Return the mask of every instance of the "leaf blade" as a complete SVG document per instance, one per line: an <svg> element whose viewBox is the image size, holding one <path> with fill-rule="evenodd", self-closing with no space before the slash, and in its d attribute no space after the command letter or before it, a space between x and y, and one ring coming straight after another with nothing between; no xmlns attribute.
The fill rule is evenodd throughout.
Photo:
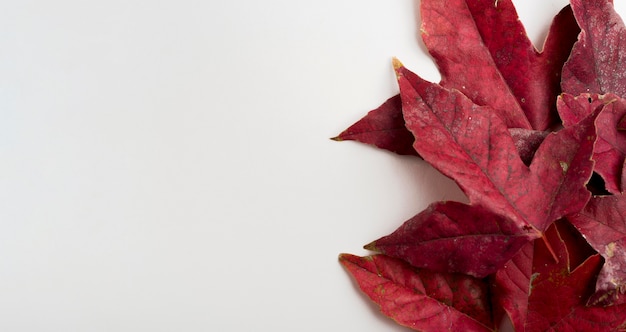
<svg viewBox="0 0 626 332"><path fill-rule="evenodd" d="M400 258L414 266L440 272L455 272L468 274L480 278L496 272L500 268L515 255L520 248L533 239L534 233L524 230L508 219L491 213L487 210L479 206L470 206L455 202L437 202L407 221L391 234L381 238L365 246L366 249L377 251L393 257Z"/></svg>
<svg viewBox="0 0 626 332"><path fill-rule="evenodd" d="M561 85L564 92L576 95L583 93L597 93L601 94L612 93L622 97L626 96L626 74L624 70L626 66L626 53L620 51L622 45L626 44L626 27L613 7L613 2L608 0L571 0L571 5L577 21L582 30L572 50L572 55L563 68L562 81Z"/></svg>
<svg viewBox="0 0 626 332"><path fill-rule="evenodd" d="M596 292L590 300L590 304L597 305L612 305L626 303L626 218L623 214L626 209L626 196L622 195L594 197L584 209L579 213L569 216L568 219L585 237L593 248L606 260L600 272L596 284Z"/></svg>
<svg viewBox="0 0 626 332"><path fill-rule="evenodd" d="M401 261L382 255L362 257L343 253L340 257L340 262L354 278L363 292L373 301L379 305L382 313L404 326L417 330L462 331L493 331L487 296L486 285L480 280L463 275L443 274L416 269Z"/></svg>
<svg viewBox="0 0 626 332"><path fill-rule="evenodd" d="M423 158L445 175L453 179L467 195L472 205L480 205L499 215L505 216L517 223L519 227L530 227L542 231L552 222L567 214L579 211L589 199L590 195L585 186L592 174L593 164L591 157L596 136L594 122L596 114L574 126L550 135L544 140L535 155L530 168L523 163L507 128L497 115L491 112L489 108L476 105L457 90L448 90L436 84L425 82L396 61L395 65L402 98L404 117L407 127L417 139L414 147ZM416 144L423 141L429 144Z"/></svg>

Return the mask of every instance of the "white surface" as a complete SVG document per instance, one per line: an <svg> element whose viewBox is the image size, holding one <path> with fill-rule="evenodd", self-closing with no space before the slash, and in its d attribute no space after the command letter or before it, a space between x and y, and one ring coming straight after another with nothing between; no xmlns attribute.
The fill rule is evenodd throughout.
<svg viewBox="0 0 626 332"><path fill-rule="evenodd" d="M328 140L397 91L389 59L394 55L427 79L438 80L438 75L416 38L415 3L409 0L229 1L194 1L190 0L38 1L2 1L0 8L0 268L0 331L406 331L381 316L362 296L336 260L339 252L366 253L360 246L390 232L433 200L458 197L455 187L423 163L349 142L339 143ZM551 18L567 1L517 0L518 10L534 41L541 39Z"/></svg>

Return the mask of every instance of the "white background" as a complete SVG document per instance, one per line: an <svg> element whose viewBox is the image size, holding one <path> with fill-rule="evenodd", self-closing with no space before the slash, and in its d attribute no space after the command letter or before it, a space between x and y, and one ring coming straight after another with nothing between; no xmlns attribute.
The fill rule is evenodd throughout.
<svg viewBox="0 0 626 332"><path fill-rule="evenodd" d="M0 2L0 331L405 331L377 313L377 308L366 301L337 261L339 252L367 254L360 246L388 233L435 200L461 198L452 183L418 160L394 155L351 142L338 143L328 140L397 91L390 62L394 55L428 80L440 79L417 37L416 0L224 1L163 0L61 1L26 0ZM535 43L543 38L552 16L567 2L563 0L516 0L521 17ZM626 5L620 1L618 10L626 14Z"/></svg>

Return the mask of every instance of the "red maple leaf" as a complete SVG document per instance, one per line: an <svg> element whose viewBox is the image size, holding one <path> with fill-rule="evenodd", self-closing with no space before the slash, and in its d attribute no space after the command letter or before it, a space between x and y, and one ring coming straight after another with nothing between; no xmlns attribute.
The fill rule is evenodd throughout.
<svg viewBox="0 0 626 332"><path fill-rule="evenodd" d="M507 128L489 107L476 105L456 90L449 90L422 80L397 62L396 67L403 105L404 116L407 127L416 138L414 147L423 158L441 172L455 181L469 198L471 204L483 206L495 214L508 217L521 228L530 227L542 231L552 222L563 216L581 209L591 196L584 186L591 174L593 164L590 159L596 135L593 115L571 127L549 135L538 149L529 168L522 162Z"/></svg>
<svg viewBox="0 0 626 332"><path fill-rule="evenodd" d="M419 331L427 330L434 331L494 331L488 299L487 284L482 280L459 274L439 273L421 269L417 269L402 261L383 255L360 257L348 254L342 254L339 259L356 281L363 292L373 301L379 305L382 313L390 317L400 324Z"/></svg>
<svg viewBox="0 0 626 332"><path fill-rule="evenodd" d="M594 115L574 126L547 137L539 148L530 167L523 163L507 128L489 107L477 106L456 90L449 90L422 80L396 62L406 124L416 138L429 144L414 144L415 149L433 166L456 181L469 198L471 206L458 203L437 204L408 221L392 234L375 241L365 247L407 261L414 265L439 271L460 272L480 277L496 272L529 240L539 237L542 231L555 220L582 209L591 196L584 186L591 175L592 163L590 159L595 139ZM430 255L423 255L426 250Z"/></svg>
<svg viewBox="0 0 626 332"><path fill-rule="evenodd" d="M420 28L424 42L438 65L442 76L441 86L460 90L478 105L489 105L501 116L509 128L533 128L539 130L545 130L551 126L556 118L554 103L559 92L560 73L562 65L570 54L571 46L579 32L568 8L564 9L555 19L544 45L544 50L541 54L536 50L528 38L511 1L478 1L456 0L427 0L421 2L422 24Z"/></svg>
<svg viewBox="0 0 626 332"><path fill-rule="evenodd" d="M433 204L428 208L406 222L392 234L377 240L365 246L366 249L382 252L393 257L399 257L415 266L426 268L434 271L449 272L460 272L479 277L484 277L497 271L502 265L513 257L520 248L534 238L532 232L519 227L510 219L492 213L480 205L470 206L455 202L440 202Z"/></svg>
<svg viewBox="0 0 626 332"><path fill-rule="evenodd" d="M543 52L539 53L527 37L510 0L498 1L495 7L488 1L456 1L428 0L422 2L422 36L442 72L441 86L462 90L471 100L480 105L489 105L505 115L504 120L512 128L533 128L542 132L556 122L555 101L560 91L560 72L579 31L570 8L566 7L555 18L550 28ZM414 139L404 126L399 95L391 98L335 138L337 140L354 140L369 144L401 154L415 154L412 148ZM453 27L439 25L447 21L452 22L464 31L463 36ZM471 65L473 75L469 75L467 63ZM503 31L508 33L494 33Z"/></svg>

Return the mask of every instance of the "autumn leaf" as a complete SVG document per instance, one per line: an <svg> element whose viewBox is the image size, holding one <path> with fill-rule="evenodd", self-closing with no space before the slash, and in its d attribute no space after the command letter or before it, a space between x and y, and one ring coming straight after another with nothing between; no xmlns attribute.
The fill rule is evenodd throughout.
<svg viewBox="0 0 626 332"><path fill-rule="evenodd" d="M438 203L409 220L393 233L369 244L366 248L405 260L415 266L440 271L465 273L481 278L497 271L527 242L538 237L549 224L565 215L581 210L591 195L584 186L590 176L593 163L590 159L595 138L594 115L570 128L549 136L540 147L534 162L528 168L520 159L508 129L488 107L477 106L457 91L449 89L421 80L396 61L396 66L407 126L418 137L428 140L428 144L415 144L415 148L428 162L458 183L470 199L471 206L458 203Z"/></svg>
<svg viewBox="0 0 626 332"><path fill-rule="evenodd" d="M594 115L574 126L549 135L543 142L537 151L530 167L525 166L517 153L511 136L503 122L488 107L476 105L458 91L445 89L438 85L424 81L396 61L396 70L402 98L404 117L407 127L416 138L415 149L424 159L445 175L453 179L468 197L472 205L480 205L494 213L511 219L521 228L534 228L540 232L546 229L549 224L565 215L579 211L589 199L591 194L584 188L591 175L593 163L590 159L595 139ZM424 145L417 142L429 142Z"/></svg>
<svg viewBox="0 0 626 332"><path fill-rule="evenodd" d="M400 324L419 331L494 331L487 294L487 286L485 282L465 275L445 273L437 273L421 269L417 269L402 261L382 255L360 257L348 254L342 254L339 259L341 263L354 278L363 292L373 301L379 305L382 313Z"/></svg>
<svg viewBox="0 0 626 332"><path fill-rule="evenodd" d="M401 100L399 94L389 99L378 108L371 111L364 117L332 139L338 141L349 140L353 140L372 145L402 155L418 155L413 146L415 140L413 136L406 128L401 108Z"/></svg>
<svg viewBox="0 0 626 332"><path fill-rule="evenodd" d="M626 115L626 100L612 94L601 95L595 94L582 94L576 97L568 94L564 94L558 98L558 109L565 126L572 126L599 109L603 109L597 118L596 122L598 137L594 151L593 158L596 162L594 169L604 180L606 190L614 194L620 194L623 189L620 184L622 173L622 166L626 158L626 132L619 129L620 122Z"/></svg>
<svg viewBox="0 0 626 332"><path fill-rule="evenodd" d="M573 46L570 59L564 64L561 84L563 92L575 95L586 93L594 93L601 94L612 93L622 97L626 97L626 54L622 46L626 44L626 27L621 19L614 9L612 1L608 0L571 0L571 5L576 19L581 30L578 40Z"/></svg>
<svg viewBox="0 0 626 332"><path fill-rule="evenodd" d="M554 18L545 42L543 52L539 53L529 40L510 0L493 1L458 1L426 0L422 2L422 36L442 71L442 86L461 90L477 104L491 106L504 115L504 120L512 128L523 128L544 131L557 121L555 103L559 90L561 67L569 55L579 30L570 8L566 7ZM388 100L335 138L337 140L354 140L404 155L416 154L412 147L414 139L404 126L399 94ZM443 27L438 24L446 19L454 21L465 32L471 34L471 39L448 27ZM445 5L440 17L435 11ZM461 61L455 66L450 65L455 61Z"/></svg>
<svg viewBox="0 0 626 332"><path fill-rule="evenodd" d="M367 144L402 155L408 155L419 156L413 146L415 139L412 133L406 128L402 112L400 94L389 99L377 108L369 112L361 119L332 139L336 141L352 140ZM525 164L529 165L537 148L549 133L548 131L542 131L519 128L510 128L509 131L512 137L518 152Z"/></svg>
<svg viewBox="0 0 626 332"><path fill-rule="evenodd" d="M491 282L492 299L494 306L494 321L501 321L506 313L510 319L516 331L524 331L524 325L527 319L528 303L528 297L530 290L530 283L532 275L532 266L534 251L534 241L528 243L509 261L491 277Z"/></svg>
<svg viewBox="0 0 626 332"><path fill-rule="evenodd" d="M572 224L579 229L594 249L600 253L606 261L599 274L596 286L596 292L590 300L590 304L597 305L610 305L626 303L626 214L626 195L622 195L594 197L581 212L568 217Z"/></svg>
<svg viewBox="0 0 626 332"><path fill-rule="evenodd" d="M541 271L542 267L546 268L563 259L568 259L571 267L575 268L584 262L596 253L587 243L580 233L571 225L562 218L554 223L549 232L554 228L558 228L560 237L564 240L566 252L560 251L548 250L544 243L550 243L550 234L542 239L531 242L524 246L516 255L491 277L491 284L492 298L496 309L495 316L496 321L500 321L503 314L499 312L501 308L509 317L516 331L525 331L525 325L527 320L529 297L531 290L531 284ZM544 249L542 255L537 256L539 260L535 261L535 248L541 241ZM567 257L562 256L567 253Z"/></svg>
<svg viewBox="0 0 626 332"><path fill-rule="evenodd" d="M535 241L535 248L533 262L533 272L530 293L528 300L528 313L525 328L526 332L543 331L616 331L625 327L626 317L623 313L626 309L626 305L619 305L608 307L586 306L587 299L593 291L593 282L602 262L601 256L595 255L590 257L575 269L571 267L565 243L561 238L557 227L553 226L547 230L545 236L552 249L548 250L544 241ZM558 261L555 261L552 252L557 252Z"/></svg>
<svg viewBox="0 0 626 332"><path fill-rule="evenodd" d="M469 206L465 204L454 202L439 202L434 204L406 222L394 232L365 246L366 249L377 251L393 257L399 257L417 267L427 268L432 271L447 272L459 272L482 278L497 271L502 265L513 257L520 248L537 236L529 230L522 229L509 219L492 213L481 206Z"/></svg>
<svg viewBox="0 0 626 332"><path fill-rule="evenodd" d="M555 18L547 38L543 54L537 51L528 38L511 1L423 0L421 4L422 25L421 30L424 42L439 67L442 77L441 86L458 89L477 104L490 106L498 113L510 128L524 128L542 130L549 128L556 120L554 103L559 92L559 74L563 64L569 55L578 31L569 9L565 9Z"/></svg>

